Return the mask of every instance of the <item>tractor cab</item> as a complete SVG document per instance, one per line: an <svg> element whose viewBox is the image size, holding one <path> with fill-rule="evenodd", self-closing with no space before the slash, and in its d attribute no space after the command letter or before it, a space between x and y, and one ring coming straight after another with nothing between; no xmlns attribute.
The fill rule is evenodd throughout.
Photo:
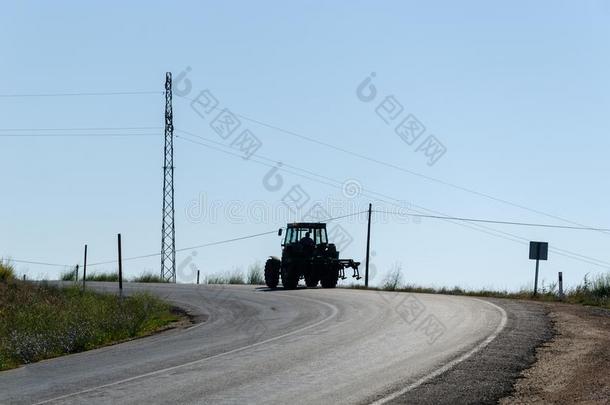
<svg viewBox="0 0 610 405"><path fill-rule="evenodd" d="M305 237L308 232L310 237L313 240L316 247L328 244L328 240L326 228L326 224L322 223L292 223L287 225L282 246L286 246L300 242ZM278 234L282 235L282 228L279 229Z"/></svg>

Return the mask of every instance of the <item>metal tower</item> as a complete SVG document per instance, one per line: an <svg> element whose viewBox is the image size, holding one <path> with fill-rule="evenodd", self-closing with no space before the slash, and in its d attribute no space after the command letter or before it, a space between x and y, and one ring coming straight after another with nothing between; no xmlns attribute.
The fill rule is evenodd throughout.
<svg viewBox="0 0 610 405"><path fill-rule="evenodd" d="M161 278L169 282L176 282L175 228L174 221L174 195L173 132L172 88L172 79L171 72L167 72L165 86L165 130L164 163L163 170L164 174L163 191L162 232L161 255Z"/></svg>

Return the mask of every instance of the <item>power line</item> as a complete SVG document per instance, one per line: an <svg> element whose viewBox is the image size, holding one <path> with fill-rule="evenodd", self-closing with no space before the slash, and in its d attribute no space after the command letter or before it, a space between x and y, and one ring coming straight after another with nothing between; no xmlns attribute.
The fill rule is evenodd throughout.
<svg viewBox="0 0 610 405"><path fill-rule="evenodd" d="M433 182L484 198L508 205L540 215L581 227L588 227L579 223L559 216L535 209L497 197L466 187L437 178L420 173L392 163L387 162L341 147L289 130L258 120L249 117L232 111L237 117L256 124L306 141L312 143L332 149L348 155L399 171ZM194 99L184 96L179 96L190 101L195 101ZM217 110L221 109L218 107L209 107Z"/></svg>
<svg viewBox="0 0 610 405"><path fill-rule="evenodd" d="M420 173L395 164L387 162L341 147L271 124L246 116L242 114L234 113L238 117L261 126L322 146L335 150L354 157L396 170L472 194L534 213L575 225L575 228L589 228L591 231L596 229L571 220L535 209L462 186L437 178ZM22 94L0 94L0 98L31 97L53 97L76 96L105 96L128 95L142 95L153 94L162 95L166 92L154 91L118 91L114 92L100 92L48 93ZM112 135L115 136L152 136L156 134L145 135ZM13 134L0 135L0 136L13 137L18 136ZM184 96L179 96L190 101L194 101L194 99ZM102 135L74 135L77 136L104 136ZM52 136L69 136L61 134ZM46 129L30 129L33 131ZM32 134L22 136L37 136ZM215 109L221 109L218 107L212 107ZM159 129L149 127L148 129ZM13 129L19 131L22 129Z"/></svg>
<svg viewBox="0 0 610 405"><path fill-rule="evenodd" d="M250 239L271 234L273 233L277 233L277 229L273 231L271 231L248 235L234 238L217 241L193 246L176 249L176 252L181 252L189 250L194 250L207 247L225 244L243 240ZM130 261L137 260L145 258L156 257L161 256L161 253L153 253L149 254L125 258L123 258L123 261ZM106 261L98 262L92 264L88 264L88 266L95 266L116 263L118 260L110 260Z"/></svg>
<svg viewBox="0 0 610 405"><path fill-rule="evenodd" d="M447 219L446 220L460 226L472 229L489 235L521 244L526 244L530 241L524 237L476 223L470 224L455 220ZM300 177L336 188L341 188L342 182L327 176L317 174L305 169L283 163L282 170ZM184 130L176 130L182 133L202 140L217 145L217 147L199 142L183 137L176 137L205 147L236 157L243 158L241 154L236 153L231 147L222 143L208 139ZM555 248L550 249L560 255L579 261L605 268L610 267L610 263L563 249ZM401 201L392 197L376 192L368 191L368 195L379 200L404 209ZM249 160L268 167L274 167L278 162L255 153L250 156ZM440 216L449 216L443 213L413 204L410 204L416 208L411 208L414 212L418 209ZM313 178L307 175L302 175L303 172L310 174L318 178ZM361 194L367 196L366 190L362 190ZM318 180L319 178L325 179L329 181ZM396 203L387 200L387 199L396 201ZM260 160L267 161L271 163L266 163ZM288 170L291 168L295 170Z"/></svg>
<svg viewBox="0 0 610 405"><path fill-rule="evenodd" d="M243 240L250 239L271 234L277 234L277 230L270 231L241 237L240 237L214 242L184 248L178 249L175 251L180 252L188 250L193 250L206 247L219 245Z"/></svg>
<svg viewBox="0 0 610 405"><path fill-rule="evenodd" d="M131 133L121 132L115 132L101 133L97 132L87 133L75 133L71 131L139 131L162 130L162 127L80 127L82 128L73 127L71 128L0 128L0 137L52 137L137 137L160 136L160 133L154 132L135 132ZM18 132L16 133L5 133L7 132ZM62 134L57 132L62 130Z"/></svg>
<svg viewBox="0 0 610 405"><path fill-rule="evenodd" d="M118 130L116 131L131 130L161 130L164 128L156 126L156 127L149 126L147 127L80 127L58 128L0 128L0 131L17 132L22 131L26 132L47 131L111 131Z"/></svg>
<svg viewBox="0 0 610 405"><path fill-rule="evenodd" d="M0 137L6 137L17 138L21 137L28 138L34 137L41 138L68 137L103 137L145 137L160 136L160 133L134 133L130 134L126 133L107 133L103 134L99 133L91 133L87 134L83 133L80 134L76 133L53 133L49 134L31 133L9 134L0 133Z"/></svg>
<svg viewBox="0 0 610 405"><path fill-rule="evenodd" d="M360 212L349 214L344 215L330 218L328 218L318 221L316 221L320 223L325 222L329 222L334 220L343 219L345 218L357 216L366 213L368 213L368 211L360 211Z"/></svg>
<svg viewBox="0 0 610 405"><path fill-rule="evenodd" d="M573 221L514 203L502 199L429 176L355 152L269 124L239 114L235 114L243 119L332 149L366 160L435 182L499 202L542 215L576 225L572 227L544 224L512 223L508 221L497 221L455 217L440 215L410 214L416 216L443 219L450 221L458 221L515 225L534 226L544 226L550 228L555 228L589 230L603 232L609 231L609 229L588 227ZM94 93L58 93L36 94L0 94L0 97L50 97L73 96L103 96L149 94L164 94L166 92L152 91L150 92L116 92ZM342 183L338 181L291 165L284 165L292 168L298 172L282 169L298 176L337 188L334 183ZM158 136L158 134L13 134L0 134L0 136L12 137L23 136L122 136ZM471 228L494 236L520 243L516 238L526 242L525 238L495 229L478 225L477 228ZM606 262L562 249L554 248L561 252L565 252L564 256L583 261L592 260L602 263ZM225 153L229 152L224 150L183 138L188 141ZM16 261L15 262L61 266L65 265L28 261ZM31 131L76 130L82 130L77 128L70 129L29 129ZM189 135L226 147L226 145L206 139L190 133L181 131ZM258 162L257 163L272 167L277 163L270 159L258 156L260 158L272 162L274 165ZM375 192L368 193L399 201L391 197ZM308 173L317 178L312 178L297 171ZM155 256L153 255L144 255L132 259ZM90 128L85 130L103 130L100 128ZM27 131L28 129L12 129L15 131ZM229 153L241 158L241 154ZM318 179L325 178L331 182L322 181ZM425 210L435 212L424 207L419 207ZM577 259L573 256L581 257L586 260ZM107 130L114 130L119 128L107 128ZM148 129L150 127L138 127L142 129ZM492 233L483 230L488 228ZM1 131L11 131L9 128ZM157 129L156 126L149 129Z"/></svg>
<svg viewBox="0 0 610 405"><path fill-rule="evenodd" d="M289 130L241 114L233 113L238 117L261 126L313 143L335 150L354 157L422 178L428 181L434 182L472 194L521 209L540 215L555 219L584 228L591 228L580 223L555 215L551 214L500 198L443 180L414 171L398 165L387 162L341 147ZM0 98L41 97L60 97L83 96L106 96L129 95L146 95L153 94L162 95L166 92L154 91L118 91L114 92L103 92L45 93L23 94L0 94ZM194 101L194 99L184 96L179 96L190 101ZM221 109L218 107L211 107L215 109Z"/></svg>
<svg viewBox="0 0 610 405"><path fill-rule="evenodd" d="M117 91L115 92L81 92L49 93L18 94L17 93L11 94L0 94L0 98L16 98L39 97L63 97L86 96L110 96L133 95L149 95L151 94L162 95L166 92L154 91Z"/></svg>
<svg viewBox="0 0 610 405"><path fill-rule="evenodd" d="M189 250L193 250L213 246L220 245L267 235L278 232L275 230L271 231L248 235L234 238L211 242L203 244L176 249L176 252L181 252ZM41 262L24 260L10 259L6 259L10 262L33 264L62 267L71 266L72 265ZM143 255L129 257L121 259L124 261L131 261L160 256L162 253L152 253ZM109 260L86 264L88 267L117 263L116 259Z"/></svg>
<svg viewBox="0 0 610 405"><path fill-rule="evenodd" d="M277 230L274 230L228 239L197 245L176 249L176 252L182 252L190 250L194 250L207 247L225 244L255 238L272 234L277 234ZM136 256L127 258L123 258L123 261L129 261L153 257L160 256L160 252L151 254ZM319 221L320 222L330 222L330 221L348 217L362 214L367 211L363 211L358 213L329 218ZM108 260L110 261L99 262L91 264L87 266L95 266L116 263L118 260Z"/></svg>
<svg viewBox="0 0 610 405"><path fill-rule="evenodd" d="M27 264L31 264L48 266L57 267L69 267L74 265L62 264L53 263L34 261L28 260L24 260L9 258L6 259L4 259L0 260L1 261L5 260L5 261L9 263L13 262Z"/></svg>
<svg viewBox="0 0 610 405"><path fill-rule="evenodd" d="M176 252L182 252L190 250L194 250L212 246L214 246L231 243L244 240L251 239L272 234L277 234L277 230L270 231L253 234L217 241L176 249ZM41 262L12 259L7 259L10 261L21 263L35 264L42 265L62 267L73 266L69 265ZM160 253L152 253L143 255L129 257L121 259L124 261L131 261L160 256ZM362 214L367 211L361 211L363 212L336 217L329 218L319 221L321 222L325 222ZM88 267L117 263L116 259L87 264Z"/></svg>
<svg viewBox="0 0 610 405"><path fill-rule="evenodd" d="M610 228L579 227L573 226L569 226L548 224L532 223L496 220L472 218L460 217L443 216L419 214L397 213L386 211L374 210L373 212L389 214L409 216L413 217L428 218L451 220L471 222L476 222L497 224L522 226L551 228L575 230L582 230L606 232L610 232Z"/></svg>

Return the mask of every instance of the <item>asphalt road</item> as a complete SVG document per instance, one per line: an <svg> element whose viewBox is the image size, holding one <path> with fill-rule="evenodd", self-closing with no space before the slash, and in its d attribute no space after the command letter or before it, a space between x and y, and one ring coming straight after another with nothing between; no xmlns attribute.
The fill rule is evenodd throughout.
<svg viewBox="0 0 610 405"><path fill-rule="evenodd" d="M445 371L473 357L497 337L506 325L507 317L505 310L491 302L465 297L336 289L269 290L250 286L205 286L126 283L126 292L147 289L180 305L204 321L186 329L176 329L149 337L91 351L40 362L0 373L0 403L141 403L154 404L181 403L271 404L328 403L345 404L393 401L437 377ZM115 290L115 286L103 283L91 283L94 288Z"/></svg>

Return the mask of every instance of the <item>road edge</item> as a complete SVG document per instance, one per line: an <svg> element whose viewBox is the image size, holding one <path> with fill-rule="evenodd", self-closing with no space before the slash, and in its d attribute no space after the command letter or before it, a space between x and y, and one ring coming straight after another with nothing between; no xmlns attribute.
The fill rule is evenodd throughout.
<svg viewBox="0 0 610 405"><path fill-rule="evenodd" d="M501 399L512 394L515 388L515 384L523 371L536 362L536 350L554 337L555 331L546 307L539 303L509 299L487 298L477 298L502 308L507 313L507 323L498 335L485 346L458 362L453 362L453 367L443 367L442 371L413 388L405 387L403 394L383 397L379 403L398 404L449 404L462 403L495 404Z"/></svg>

